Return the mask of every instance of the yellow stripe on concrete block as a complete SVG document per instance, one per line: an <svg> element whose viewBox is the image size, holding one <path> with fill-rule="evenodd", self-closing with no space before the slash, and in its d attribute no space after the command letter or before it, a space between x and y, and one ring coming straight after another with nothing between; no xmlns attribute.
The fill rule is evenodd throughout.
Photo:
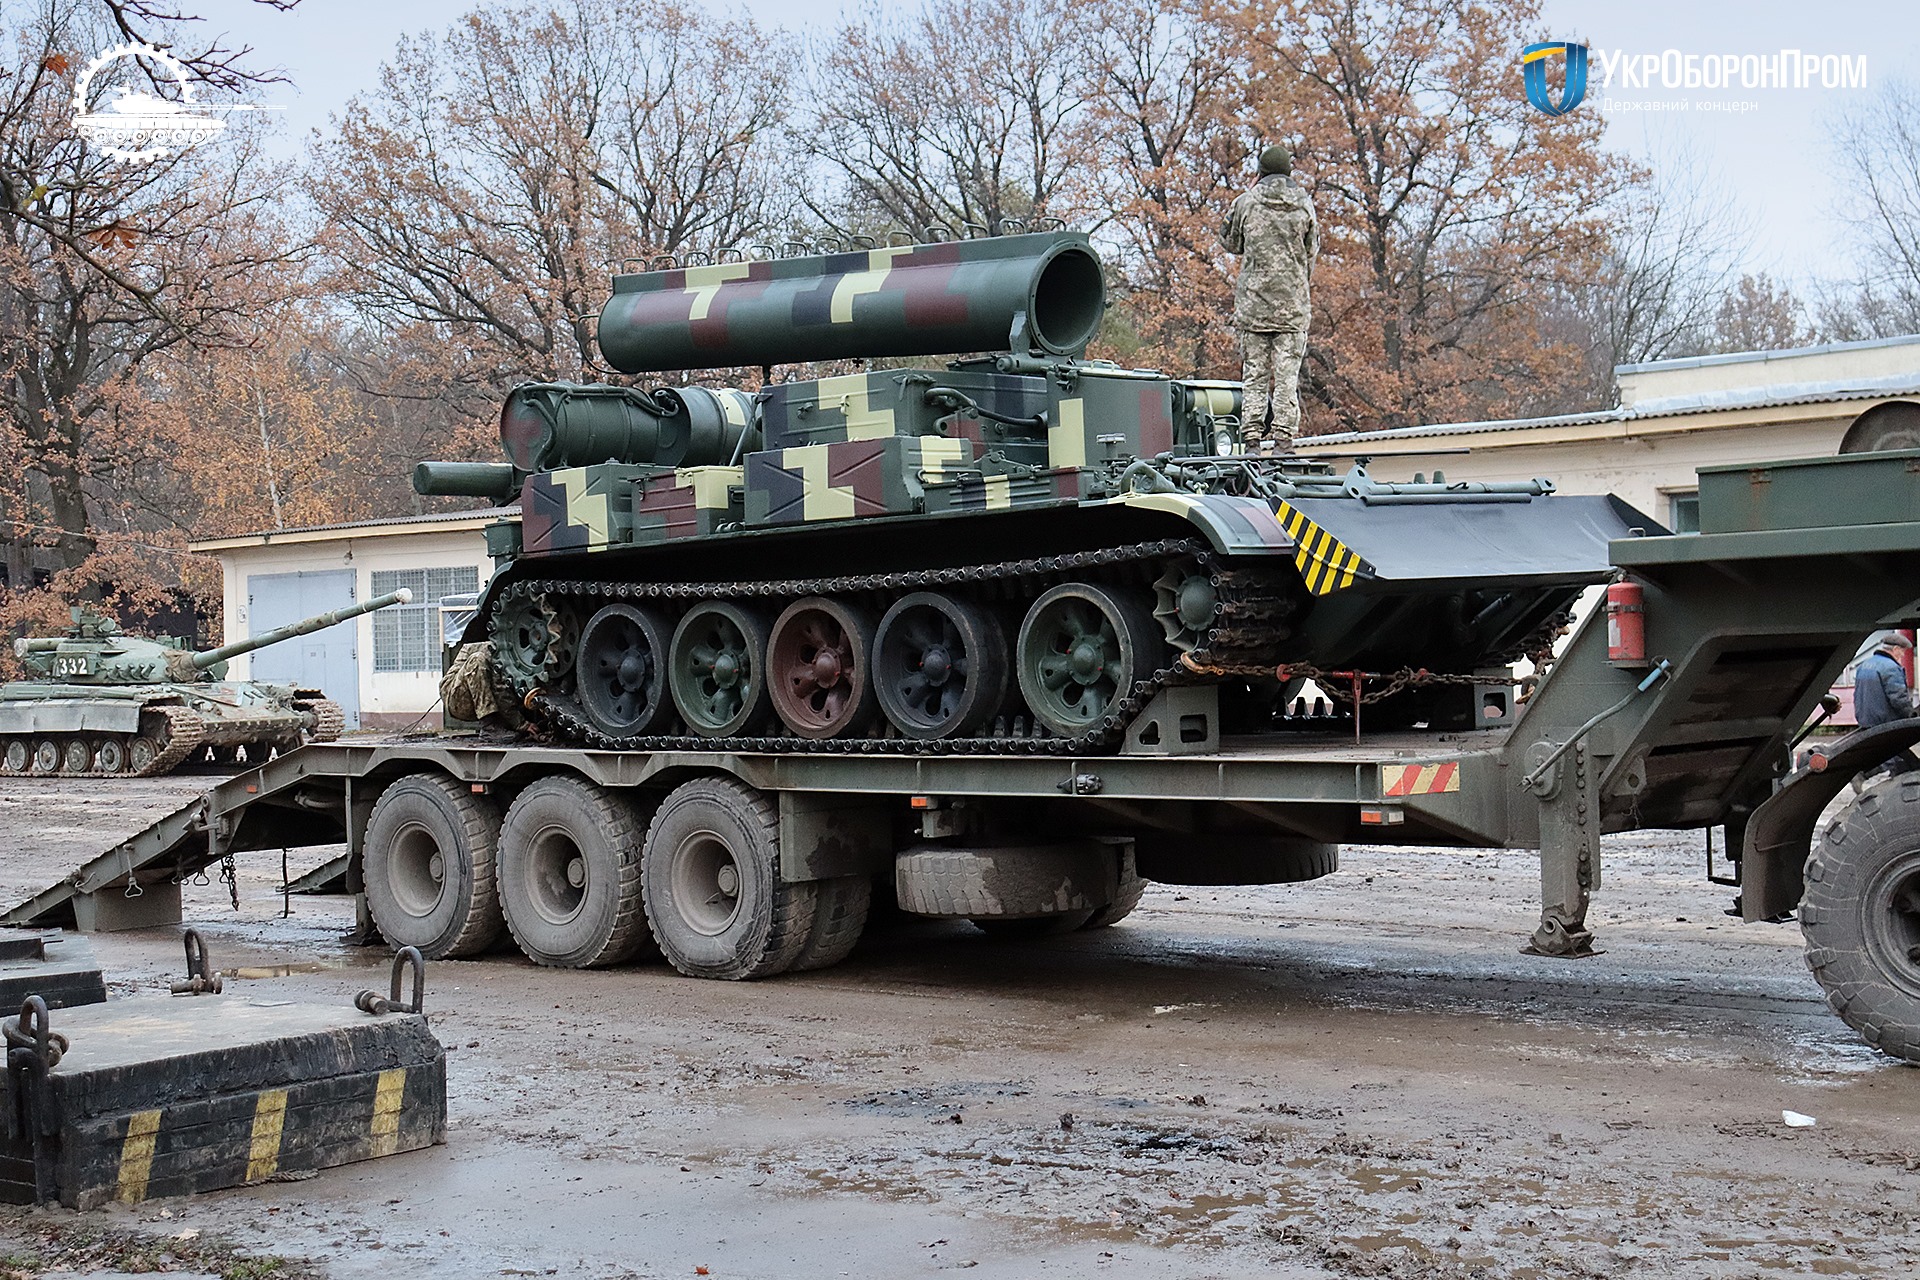
<svg viewBox="0 0 1920 1280"><path fill-rule="evenodd" d="M278 1170L278 1164L283 1140L288 1090L266 1090L259 1094L252 1127L246 1180L251 1183L272 1177Z"/></svg>
<svg viewBox="0 0 1920 1280"><path fill-rule="evenodd" d="M133 1114L130 1118L119 1164L117 1200L127 1203L136 1203L145 1200L162 1112L157 1109Z"/></svg>
<svg viewBox="0 0 1920 1280"><path fill-rule="evenodd" d="M398 1146L400 1116L407 1071L404 1067L381 1072L377 1086L371 1126L372 1154L378 1156L393 1154Z"/></svg>

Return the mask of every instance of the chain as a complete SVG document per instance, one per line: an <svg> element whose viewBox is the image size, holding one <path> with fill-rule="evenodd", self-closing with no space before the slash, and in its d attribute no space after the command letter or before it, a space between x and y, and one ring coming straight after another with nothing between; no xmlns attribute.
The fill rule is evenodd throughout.
<svg viewBox="0 0 1920 1280"><path fill-rule="evenodd" d="M1251 659L1287 634L1274 620L1291 613L1294 606L1282 578L1219 568L1210 547L1190 539L1168 539L1100 550L969 567L765 582L649 583L539 579L510 584L496 601L496 610L525 602L553 611L552 598L701 600L902 591L1050 577L1073 571L1189 557L1222 593L1214 622L1190 656L1206 664ZM557 731L553 736L607 749L661 751L742 750L758 752L853 754L1082 754L1109 748L1165 685L1191 678L1193 669L1175 663L1141 678L1082 734L1066 738L1038 732L946 739L870 738L811 739L789 736L743 736L718 739L693 735L651 735L614 739L597 728L570 695L529 681L514 682L494 664L496 688Z"/></svg>
<svg viewBox="0 0 1920 1280"><path fill-rule="evenodd" d="M1351 685L1356 678L1362 681L1386 681L1384 685L1362 693L1357 701L1362 705L1377 704L1410 688L1432 685L1493 685L1504 684L1526 686L1534 682L1536 677L1505 677L1432 672L1423 668L1405 668L1391 672L1326 671L1310 664L1294 663L1272 665L1200 663L1192 660L1193 655L1182 655L1180 665L1198 675L1213 677L1244 677L1276 679L1284 684L1296 679L1312 679L1331 693L1337 688ZM1348 697L1341 700L1350 704L1355 700Z"/></svg>

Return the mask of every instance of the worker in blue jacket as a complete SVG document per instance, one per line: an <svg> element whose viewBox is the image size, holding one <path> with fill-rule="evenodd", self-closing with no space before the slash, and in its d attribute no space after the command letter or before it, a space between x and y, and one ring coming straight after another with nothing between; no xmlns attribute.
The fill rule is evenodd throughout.
<svg viewBox="0 0 1920 1280"><path fill-rule="evenodd" d="M1914 649L1914 643L1898 632L1889 632L1880 640L1873 653L1855 667L1854 708L1857 725L1867 728L1912 717L1916 709L1914 695L1908 684L1899 654ZM1890 776L1920 769L1920 760L1908 749L1884 762L1881 769Z"/></svg>

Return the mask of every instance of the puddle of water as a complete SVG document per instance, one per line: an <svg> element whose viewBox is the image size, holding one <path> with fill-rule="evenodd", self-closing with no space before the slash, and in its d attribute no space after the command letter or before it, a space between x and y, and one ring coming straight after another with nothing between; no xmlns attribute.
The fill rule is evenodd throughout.
<svg viewBox="0 0 1920 1280"><path fill-rule="evenodd" d="M265 979L323 972L347 968L345 961L316 961L263 966L245 966L225 969L220 971L223 977L246 979Z"/></svg>

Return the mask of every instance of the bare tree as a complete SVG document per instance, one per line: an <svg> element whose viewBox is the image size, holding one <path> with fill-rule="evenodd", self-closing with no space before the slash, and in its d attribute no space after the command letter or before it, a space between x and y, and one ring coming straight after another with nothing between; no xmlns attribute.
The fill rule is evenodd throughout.
<svg viewBox="0 0 1920 1280"><path fill-rule="evenodd" d="M175 348L246 345L258 336L250 317L265 295L291 286L300 242L288 234L275 198L285 182L260 153L257 130L244 121L231 122L219 140L139 163L123 163L91 149L71 123L78 50L105 48L123 31L93 4L56 0L25 16L10 8L0 27L0 331L0 390L8 467L0 480L0 520L7 521L6 576L16 588L31 582L36 559L58 572L76 571L96 553L96 530L113 527L117 476L147 448L137 422L127 421L118 410L150 360ZM118 69L159 81L154 67ZM97 99L108 89L101 75L89 88Z"/></svg>
<svg viewBox="0 0 1920 1280"><path fill-rule="evenodd" d="M1835 327L1847 330L1849 336L1872 337L1920 331L1920 85L1897 79L1836 119L1835 146L1843 198L1837 212L1851 231L1862 267L1857 297L1830 308Z"/></svg>
<svg viewBox="0 0 1920 1280"><path fill-rule="evenodd" d="M1586 353L1584 378L1565 388L1564 409L1587 409L1614 402L1614 367L1698 352L1709 339L1716 313L1735 283L1752 227L1701 155L1684 148L1654 159L1651 184L1622 191L1611 206L1613 233L1604 258L1590 279L1577 282L1567 293L1568 327Z"/></svg>
<svg viewBox="0 0 1920 1280"><path fill-rule="evenodd" d="M1090 8L1064 0L935 0L922 11L909 13L874 5L812 48L814 110L794 131L795 146L832 180L807 202L813 214L837 231L870 231L888 226L958 234L968 225L998 229L1003 220L1077 214L1064 200L1073 172L1085 164L1086 41Z"/></svg>
<svg viewBox="0 0 1920 1280"><path fill-rule="evenodd" d="M763 236L781 216L780 194L791 189L766 145L786 108L781 42L743 19L720 22L666 0L631 6L608 0L575 0L555 6L482 7L442 35L404 41L381 73L381 92L354 99L311 165L309 190L327 219L328 285L380 326L443 326L455 339L442 347L462 364L461 380L486 389L525 376L577 377L597 370L592 329L613 262Z"/></svg>

